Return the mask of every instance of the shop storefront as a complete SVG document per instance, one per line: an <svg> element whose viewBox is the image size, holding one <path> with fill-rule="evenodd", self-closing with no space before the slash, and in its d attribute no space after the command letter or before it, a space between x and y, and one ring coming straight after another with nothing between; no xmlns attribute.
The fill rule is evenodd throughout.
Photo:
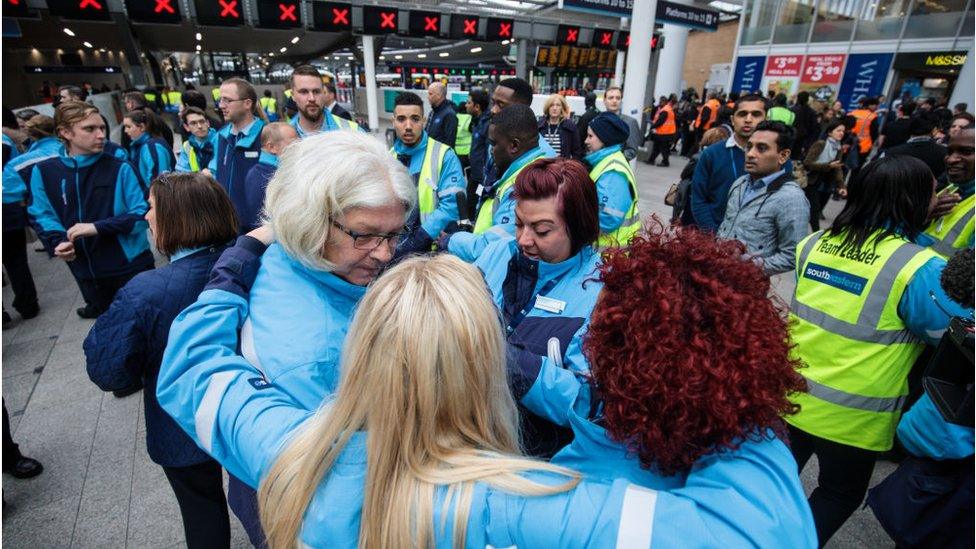
<svg viewBox="0 0 976 549"><path fill-rule="evenodd" d="M894 95L899 96L906 92L913 97L933 97L939 100L948 98L955 85L960 71L966 60L967 52L963 51L939 51L935 52L905 53L898 54L895 58L893 67L895 71L894 82L892 89Z"/></svg>

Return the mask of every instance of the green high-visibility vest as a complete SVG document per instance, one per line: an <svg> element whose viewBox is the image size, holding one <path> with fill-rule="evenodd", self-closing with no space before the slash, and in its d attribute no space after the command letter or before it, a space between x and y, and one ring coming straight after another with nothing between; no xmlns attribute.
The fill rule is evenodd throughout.
<svg viewBox="0 0 976 549"><path fill-rule="evenodd" d="M929 247L944 257L949 257L959 250L969 247L969 243L974 234L974 213L976 213L976 195L972 195L958 203L948 214L932 222L924 232L936 241Z"/></svg>
<svg viewBox="0 0 976 549"><path fill-rule="evenodd" d="M843 444L873 451L886 451L892 447L894 434L908 390L907 376L925 344L913 335L898 314L898 306L904 291L916 272L938 254L899 237L887 237L876 244L871 237L861 249L840 248L844 235L825 237L821 230L799 242L796 265L797 285L790 309L791 333L795 356L806 365L798 371L807 380L808 392L791 395L790 399L801 407L800 412L784 419L794 426L815 436Z"/></svg>
<svg viewBox="0 0 976 549"><path fill-rule="evenodd" d="M455 152L460 156L468 156L470 153L472 138L470 127L472 115L460 112L457 116L458 124L455 146Z"/></svg>
<svg viewBox="0 0 976 549"><path fill-rule="evenodd" d="M183 142L182 147L187 157L191 172L200 172L200 167L198 158L194 148L190 145L189 138Z"/></svg>
<svg viewBox="0 0 976 549"><path fill-rule="evenodd" d="M267 114L272 114L277 113L277 102L275 98L262 96L259 100L261 107L265 112Z"/></svg>
<svg viewBox="0 0 976 549"><path fill-rule="evenodd" d="M793 125L795 118L795 114L787 108L779 106L777 106L768 110L766 117L767 120L774 121L779 121L789 126Z"/></svg>
<svg viewBox="0 0 976 549"><path fill-rule="evenodd" d="M537 155L526 162L517 170L510 174L502 181L496 184L494 196L484 200L479 211L473 232L475 234L481 234L486 232L496 225L495 215L498 209L498 205L506 196L514 185L516 179L519 173L527 166L539 158L544 157L544 153L540 150Z"/></svg>
<svg viewBox="0 0 976 549"><path fill-rule="evenodd" d="M212 97L215 102L219 101L220 97L220 91L219 87L215 87L211 89L211 93Z"/></svg>
<svg viewBox="0 0 976 549"><path fill-rule="evenodd" d="M418 206L421 222L425 221L437 208L439 202L437 192L438 186L443 168L444 160L449 147L441 142L428 138L427 144L421 169L418 176ZM391 153L396 156L395 149L391 149Z"/></svg>
<svg viewBox="0 0 976 549"><path fill-rule="evenodd" d="M603 174L612 171L620 172L627 179L632 197L631 204L624 216L623 222L617 229L610 233L602 233L598 240L598 245L602 247L626 245L641 228L638 209L638 192L635 178L628 161L621 151L617 151L604 158L593 167L590 172L590 178L596 183Z"/></svg>
<svg viewBox="0 0 976 549"><path fill-rule="evenodd" d="M182 93L178 91L171 91L164 94L163 98L165 103L169 105L178 105L182 103Z"/></svg>
<svg viewBox="0 0 976 549"><path fill-rule="evenodd" d="M156 93L152 92L144 92L144 96L148 102L153 103L157 102L156 101Z"/></svg>

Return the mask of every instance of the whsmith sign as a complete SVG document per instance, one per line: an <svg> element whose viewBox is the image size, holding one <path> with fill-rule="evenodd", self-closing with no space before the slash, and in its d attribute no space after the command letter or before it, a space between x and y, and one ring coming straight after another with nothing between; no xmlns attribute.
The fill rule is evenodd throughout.
<svg viewBox="0 0 976 549"><path fill-rule="evenodd" d="M658 0L656 10L656 23L665 23L690 27L710 31L717 30L719 19L719 12L712 10L662 0ZM564 9L594 13L607 16L628 17L632 16L633 0L559 0L558 5L560 9Z"/></svg>

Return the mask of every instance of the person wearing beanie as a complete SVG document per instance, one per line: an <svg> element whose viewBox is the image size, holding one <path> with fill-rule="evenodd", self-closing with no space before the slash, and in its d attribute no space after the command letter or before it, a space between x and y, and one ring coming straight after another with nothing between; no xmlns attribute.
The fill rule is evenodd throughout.
<svg viewBox="0 0 976 549"><path fill-rule="evenodd" d="M589 166L591 179L596 183L600 207L599 217L600 223L600 235L598 243L601 247L626 245L641 226L638 211L638 195L636 179L628 161L622 151L623 147L630 133L627 123L614 113L604 112L593 118L588 125L585 144L589 152L584 158L585 163Z"/></svg>

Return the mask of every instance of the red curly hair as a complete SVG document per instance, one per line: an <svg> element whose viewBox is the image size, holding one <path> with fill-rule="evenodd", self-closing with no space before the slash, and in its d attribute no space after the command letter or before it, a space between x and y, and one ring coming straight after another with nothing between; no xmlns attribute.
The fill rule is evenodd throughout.
<svg viewBox="0 0 976 549"><path fill-rule="evenodd" d="M604 253L600 277L605 284L584 340L584 351L591 365L591 374L604 403L604 424L611 438L623 443L639 457L642 468L653 468L666 475L686 473L699 458L714 451L734 450L743 440L762 440L771 428L777 435L786 437L781 416L796 413L799 408L786 399L788 394L806 390L806 383L796 370L800 363L791 359L787 320L768 295L771 283L758 266L741 258L746 248L736 241L720 241L711 235L694 229L677 227L666 229L655 219L651 228L635 237L628 248L610 249Z"/></svg>

